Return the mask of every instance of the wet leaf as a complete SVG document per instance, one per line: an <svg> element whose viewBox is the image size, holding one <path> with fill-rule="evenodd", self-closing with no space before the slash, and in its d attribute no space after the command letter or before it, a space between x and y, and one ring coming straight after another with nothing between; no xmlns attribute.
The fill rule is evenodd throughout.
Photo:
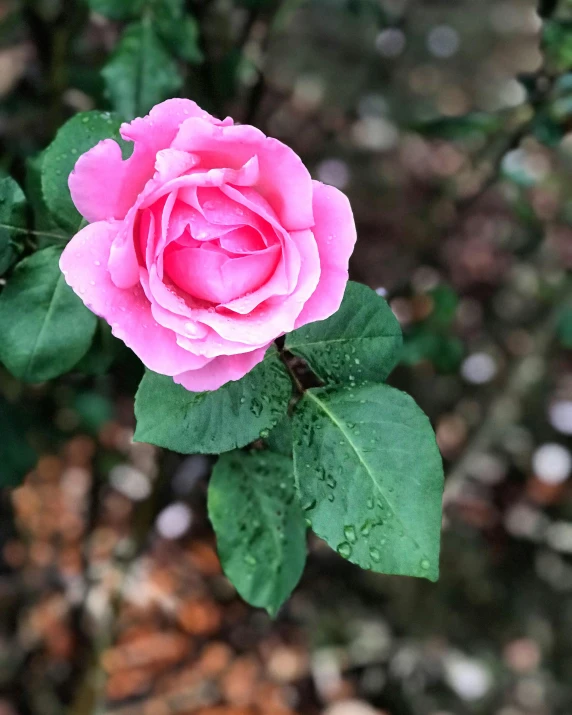
<svg viewBox="0 0 572 715"><path fill-rule="evenodd" d="M172 378L147 371L140 385L136 396L135 407L137 426L135 437L137 441L147 442L185 454L200 453L220 453L244 446L267 434L277 423L285 415L292 389L290 379L278 357L275 350L271 348L262 362L240 380L228 382L216 391L194 393L175 383Z"/></svg>
<svg viewBox="0 0 572 715"><path fill-rule="evenodd" d="M383 573L416 576L436 580L438 576L443 478L442 461L429 420L410 396L385 384L372 384L360 388L318 389L308 390L296 408L293 425L295 477L303 508L313 530L343 557L362 567Z"/></svg>
<svg viewBox="0 0 572 715"><path fill-rule="evenodd" d="M295 493L292 459L266 451L247 453L235 451L222 456L215 465L209 485L208 498L209 515L216 534L218 551L224 571L241 596L252 605L264 608L273 616L300 580L306 557L306 529L304 517Z"/></svg>

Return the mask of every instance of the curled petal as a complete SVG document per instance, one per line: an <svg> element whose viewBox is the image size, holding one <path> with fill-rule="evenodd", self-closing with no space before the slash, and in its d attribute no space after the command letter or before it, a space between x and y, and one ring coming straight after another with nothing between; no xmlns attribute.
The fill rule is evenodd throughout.
<svg viewBox="0 0 572 715"><path fill-rule="evenodd" d="M295 327L326 318L335 313L341 304L348 278L348 265L356 240L356 229L352 211L347 197L336 188L314 181L314 213L316 222L313 231L319 254L321 275L317 288L305 304L296 322Z"/></svg>
<svg viewBox="0 0 572 715"><path fill-rule="evenodd" d="M312 182L309 172L294 151L278 140L267 137L257 129L248 125L217 126L197 118L192 118L184 122L172 144L175 148L199 154L206 165L213 167L240 167L253 157L257 156L259 167L259 176L256 187L274 209L282 225L288 230L299 230L309 228L314 224L312 205Z"/></svg>
<svg viewBox="0 0 572 715"><path fill-rule="evenodd" d="M218 121L202 110L192 101L184 99L172 99L155 106L147 116L122 125L121 134L124 139L135 143L132 155L123 162L119 145L111 139L102 141L79 158L68 180L71 196L78 211L90 222L124 218L149 179L153 176L157 154L161 150L168 148L176 135L180 124L190 117L199 117L207 123Z"/></svg>
<svg viewBox="0 0 572 715"><path fill-rule="evenodd" d="M167 181L178 177L188 171L199 163L198 156L185 152L169 148L161 150L157 153L155 164L155 172L154 179L158 181Z"/></svg>

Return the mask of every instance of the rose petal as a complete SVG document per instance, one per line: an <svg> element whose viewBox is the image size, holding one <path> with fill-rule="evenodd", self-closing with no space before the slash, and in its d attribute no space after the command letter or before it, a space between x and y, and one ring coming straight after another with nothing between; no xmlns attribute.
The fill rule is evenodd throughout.
<svg viewBox="0 0 572 715"><path fill-rule="evenodd" d="M212 359L207 365L200 369L187 371L177 375L173 378L176 383L180 384L188 390L195 392L199 392L216 390L227 382L241 379L258 364L262 361L269 345L243 354L230 356L226 355Z"/></svg>
<svg viewBox="0 0 572 715"><path fill-rule="evenodd" d="M161 149L156 156L155 167L156 171L154 178L159 181L167 181L178 177L188 171L199 163L199 158L195 155L174 149Z"/></svg>
<svg viewBox="0 0 572 715"><path fill-rule="evenodd" d="M244 226L231 230L220 236L219 241L220 245L228 251L235 253L251 253L264 250L266 246L259 232L248 226Z"/></svg>
<svg viewBox="0 0 572 715"><path fill-rule="evenodd" d="M206 363L206 359L189 353L177 345L175 334L157 324L152 315L150 305L140 285L128 290L119 289L112 281L107 268L110 246L120 225L116 222L96 222L86 227L72 238L62 253L60 267L68 284L79 296L90 310L102 317L111 325L113 334L124 341L140 358L147 367L162 374L173 375L181 371L201 367Z"/></svg>
<svg viewBox="0 0 572 715"><path fill-rule="evenodd" d="M356 240L356 228L350 204L346 196L336 188L314 181L314 191L313 204L316 223L313 230L319 253L321 270L320 280L315 291L305 304L296 322L296 328L307 323L327 318L338 310L344 294L348 278L348 265Z"/></svg>
<svg viewBox="0 0 572 715"><path fill-rule="evenodd" d="M264 344L293 329L296 321L305 303L315 290L320 277L320 271L318 249L310 231L291 232L290 237L294 248L300 255L300 272L295 290L285 297L270 298L246 315L237 314L225 309L210 310L203 308L194 308L191 312L194 319L211 327L223 338L232 341L252 342L254 344Z"/></svg>
<svg viewBox="0 0 572 715"><path fill-rule="evenodd" d="M217 304L224 303L256 289L266 281L274 270L279 259L279 247L275 246L252 254L231 259L219 249L209 250L210 243L200 248L187 247L176 243L171 243L166 250L164 256L164 271L174 283L191 296Z"/></svg>
<svg viewBox="0 0 572 715"><path fill-rule="evenodd" d="M126 189L128 168L127 163L123 161L120 147L113 139L105 139L97 144L90 150L80 156L68 178L68 184L72 199L77 209L84 218L90 222L123 218L132 204L133 197L132 192Z"/></svg>
<svg viewBox="0 0 572 715"><path fill-rule="evenodd" d="M87 152L80 156L68 180L72 199L77 209L89 222L124 218L148 180L153 176L157 152L170 146L182 122L189 117L198 117L208 123L217 121L191 101L184 99L172 99L155 106L147 116L122 125L120 132L124 139L135 142L132 156L123 162L119 145L111 139L104 140Z"/></svg>
<svg viewBox="0 0 572 715"><path fill-rule="evenodd" d="M312 205L312 184L310 175L300 158L287 146L278 140L267 137L256 128L248 125L234 125L226 127L219 127L198 118L192 118L184 121L172 145L175 148L199 154L203 165L211 167L241 167L252 157L258 157L259 177L256 187L271 205L278 216L283 227L289 230L299 230L309 228L314 224Z"/></svg>

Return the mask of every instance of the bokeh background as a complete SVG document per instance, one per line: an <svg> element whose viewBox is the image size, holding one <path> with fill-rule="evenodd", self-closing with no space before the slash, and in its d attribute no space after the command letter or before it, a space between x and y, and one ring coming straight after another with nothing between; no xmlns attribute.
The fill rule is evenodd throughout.
<svg viewBox="0 0 572 715"><path fill-rule="evenodd" d="M242 603L221 573L205 511L205 490L212 461L205 456L180 457L133 441L133 396L143 369L122 345L102 333L103 352L88 376L77 372L46 385L23 386L0 369L0 472L3 484L23 483L2 493L0 529L0 715L293 715L570 715L572 706L572 374L572 2L564 0L442 0L188 0L197 23L203 63L179 66L185 83L181 92L219 115L229 114L287 142L301 155L315 177L347 192L354 208L359 236L350 275L385 296L403 326L405 342L401 363L390 381L413 395L432 419L446 466L441 574L438 584L361 572L314 538L303 580L275 621ZM27 162L50 142L61 123L76 111L109 106L99 71L117 44L123 25L91 10L83 0L0 0L0 169L25 182Z"/></svg>

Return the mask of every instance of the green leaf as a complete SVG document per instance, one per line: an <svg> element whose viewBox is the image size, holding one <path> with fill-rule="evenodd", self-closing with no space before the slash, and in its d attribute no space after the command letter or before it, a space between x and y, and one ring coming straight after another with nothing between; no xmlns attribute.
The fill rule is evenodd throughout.
<svg viewBox="0 0 572 715"><path fill-rule="evenodd" d="M400 325L385 300L365 285L349 282L340 309L330 318L304 326L286 336L286 349L305 359L316 374L327 383L363 383L369 381L381 382L387 377L397 362L402 343L402 337Z"/></svg>
<svg viewBox="0 0 572 715"><path fill-rule="evenodd" d="M26 474L32 469L35 464L37 457L26 436L25 425L26 421L15 406L8 402L0 395L0 433L1 437L0 442L0 487L18 485Z"/></svg>
<svg viewBox="0 0 572 715"><path fill-rule="evenodd" d="M224 571L243 599L254 606L265 608L273 617L300 579L306 559L306 530L305 521L294 487L292 459L268 452L245 452L235 451L221 456L214 468L208 489L208 512L216 534L218 551Z"/></svg>
<svg viewBox="0 0 572 715"><path fill-rule="evenodd" d="M41 170L42 189L45 205L59 225L73 234L78 231L83 221L81 216L73 204L68 186L68 178L79 156L90 149L103 139L113 138L123 146L127 146L119 136L120 118L107 112L91 111L77 114L60 128L54 140L44 153Z"/></svg>
<svg viewBox="0 0 572 715"><path fill-rule="evenodd" d="M296 408L293 425L295 477L303 508L314 531L341 555L359 566L383 573L417 576L434 580L438 578L443 471L441 458L429 420L410 396L386 385L371 385L358 388L325 388L308 390Z"/></svg>
<svg viewBox="0 0 572 715"><path fill-rule="evenodd" d="M71 370L86 352L90 346L97 323L97 317L89 311L66 283L58 265L62 249L55 247L49 247L35 253L18 264L0 297L0 359L11 373L20 379L30 382L39 382L51 379Z"/></svg>
<svg viewBox="0 0 572 715"><path fill-rule="evenodd" d="M292 457L292 423L290 418L286 416L274 427L266 439L266 443L269 449L274 452L290 457Z"/></svg>
<svg viewBox="0 0 572 715"><path fill-rule="evenodd" d="M36 463L37 455L30 445L26 436L25 421L16 406L9 403L0 394L0 433L2 437L0 441L0 487L17 486Z"/></svg>
<svg viewBox="0 0 572 715"><path fill-rule="evenodd" d="M451 373L457 370L463 358L465 351L463 343L458 337L439 333L424 325L412 329L410 333L406 335L400 358L401 363L415 365L425 360L429 361L440 373Z"/></svg>
<svg viewBox="0 0 572 715"><path fill-rule="evenodd" d="M73 406L74 410L80 418L81 427L93 433L97 434L103 425L113 419L114 407L111 399L95 391L86 391L75 394Z"/></svg>
<svg viewBox="0 0 572 715"><path fill-rule="evenodd" d="M428 138L445 139L454 141L459 140L469 140L493 134L502 128L502 118L494 114L482 112L477 112L459 117L443 117L418 124L413 127L417 132Z"/></svg>
<svg viewBox="0 0 572 715"><path fill-rule="evenodd" d="M572 69L572 22L566 21L549 20L543 23L542 36L542 41L546 62L548 69L555 73L560 73Z"/></svg>
<svg viewBox="0 0 572 715"><path fill-rule="evenodd" d="M26 233L26 199L18 184L10 176L0 178L0 276L4 274L11 266L15 260L18 252L18 247Z"/></svg>
<svg viewBox="0 0 572 715"><path fill-rule="evenodd" d="M432 289L428 294L432 300L433 306L430 314L427 318L425 322L433 327L441 329L449 328L454 322L458 307L459 299L457 294L449 285L441 284Z"/></svg>
<svg viewBox="0 0 572 715"><path fill-rule="evenodd" d="M88 4L91 10L114 20L126 20L137 17L143 10L146 0L88 0Z"/></svg>
<svg viewBox="0 0 572 715"><path fill-rule="evenodd" d="M182 86L182 80L176 63L167 51L155 32L150 18L145 18L142 22L134 23L127 27L113 55L102 71L108 95L113 107L127 119L147 114L154 105L172 96Z"/></svg>
<svg viewBox="0 0 572 715"><path fill-rule="evenodd" d="M38 248L44 248L53 244L61 245L61 241L68 238L61 228L51 215L46 205L43 194L42 187L42 170L44 155L43 152L27 160L26 169L25 187L27 197L33 212L35 230L42 233L37 239Z"/></svg>
<svg viewBox="0 0 572 715"><path fill-rule="evenodd" d="M572 349L572 305L564 305L560 310L557 317L556 332L558 338L562 346L568 349Z"/></svg>
<svg viewBox="0 0 572 715"><path fill-rule="evenodd" d="M119 341L113 337L110 325L103 320L99 320L93 341L88 351L74 367L74 371L92 375L102 375L106 373L114 360L118 346Z"/></svg>
<svg viewBox="0 0 572 715"><path fill-rule="evenodd" d="M185 12L184 3L177 0L165 0L157 3L154 9L154 20L159 34L173 54L190 63L200 63L204 58L199 46L199 26L193 16Z"/></svg>
<svg viewBox="0 0 572 715"><path fill-rule="evenodd" d="M292 389L290 379L278 357L275 350L271 349L261 363L239 381L231 381L215 391L198 393L190 392L174 382L172 378L147 371L139 387L135 402L135 413L137 420L135 440L153 444L186 454L197 453L220 453L244 446L259 438L268 436L269 431L286 412Z"/></svg>

